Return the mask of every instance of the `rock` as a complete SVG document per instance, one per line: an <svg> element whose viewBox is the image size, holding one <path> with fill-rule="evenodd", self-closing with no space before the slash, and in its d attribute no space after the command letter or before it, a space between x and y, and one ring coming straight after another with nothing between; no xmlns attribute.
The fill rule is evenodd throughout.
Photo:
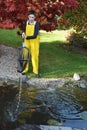
<svg viewBox="0 0 87 130"><path fill-rule="evenodd" d="M63 124L62 123L57 121L53 119L50 119L47 121L48 125L53 126L62 126Z"/></svg>
<svg viewBox="0 0 87 130"><path fill-rule="evenodd" d="M79 74L75 73L74 72L73 79L76 81L80 80L80 78Z"/></svg>
<svg viewBox="0 0 87 130"><path fill-rule="evenodd" d="M21 125L18 129L17 127L16 130L72 130L72 128L70 127L64 127L54 126L40 125L32 125L28 124L30 125L26 124L22 126ZM82 130L80 128L79 130ZM77 130L79 129L75 129L76 130ZM74 130L74 129L73 129L73 130Z"/></svg>
<svg viewBox="0 0 87 130"><path fill-rule="evenodd" d="M85 83L80 83L79 87L83 88L87 88Z"/></svg>
<svg viewBox="0 0 87 130"><path fill-rule="evenodd" d="M87 111L83 112L80 114L80 116L83 120L87 120Z"/></svg>

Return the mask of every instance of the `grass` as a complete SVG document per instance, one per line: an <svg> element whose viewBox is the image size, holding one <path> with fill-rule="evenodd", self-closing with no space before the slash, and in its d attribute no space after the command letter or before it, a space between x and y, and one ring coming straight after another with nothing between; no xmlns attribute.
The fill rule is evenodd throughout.
<svg viewBox="0 0 87 130"><path fill-rule="evenodd" d="M40 33L41 38L41 42L51 42L60 41L60 44L62 41L62 43L66 41L66 36L65 38L67 31L62 31L64 30L56 31L58 30L50 32L46 32L41 30Z"/></svg>
<svg viewBox="0 0 87 130"><path fill-rule="evenodd" d="M56 45L59 43L54 43L52 42L49 46L49 43L42 43L41 48L41 50L44 50L42 51L40 51L40 68L42 73L42 77L62 77L71 76L76 72L82 75L86 73L87 73L87 58L84 57L84 56L77 54L72 53L74 52L67 52L67 51L63 49Z"/></svg>
<svg viewBox="0 0 87 130"><path fill-rule="evenodd" d="M56 78L60 77L64 77L73 76L73 75L75 72L80 74L81 75L86 75L87 73L87 58L83 55L77 54L73 52L70 52L60 47L59 44L65 43L66 42L65 39L66 32L64 31L58 31L47 33L43 31L41 31L41 37L40 54L40 60L39 69L41 77ZM21 45L22 40L18 35L17 37L16 31L18 30L10 30L12 31L6 30L0 30L0 43L2 43L9 46L17 47ZM30 63L30 68L29 75L32 76L33 76L32 72L32 68Z"/></svg>
<svg viewBox="0 0 87 130"><path fill-rule="evenodd" d="M0 29L0 43L1 43L8 46L16 47L21 46L22 41L21 37L17 35L17 30L19 29L15 30L10 30Z"/></svg>

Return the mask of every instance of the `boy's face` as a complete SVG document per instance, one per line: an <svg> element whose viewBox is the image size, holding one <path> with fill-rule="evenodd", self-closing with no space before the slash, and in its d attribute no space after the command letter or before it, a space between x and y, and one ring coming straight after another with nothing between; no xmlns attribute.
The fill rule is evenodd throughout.
<svg viewBox="0 0 87 130"><path fill-rule="evenodd" d="M35 15L31 14L27 16L29 17L28 18L30 22L33 22L35 19Z"/></svg>

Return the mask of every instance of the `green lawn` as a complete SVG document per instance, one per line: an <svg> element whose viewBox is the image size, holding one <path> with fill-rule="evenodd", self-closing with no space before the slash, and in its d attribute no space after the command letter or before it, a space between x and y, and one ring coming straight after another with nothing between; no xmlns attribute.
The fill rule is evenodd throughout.
<svg viewBox="0 0 87 130"><path fill-rule="evenodd" d="M76 72L80 74L81 75L86 75L87 73L87 58L85 56L78 54L73 53L75 52L69 52L60 47L59 44L66 43L65 38L66 31L56 31L48 33L41 31L40 36L41 35L40 55L40 62L39 69L41 77L45 77L52 78L62 77L73 76L74 73ZM0 43L4 43L3 44L15 47L17 47L21 45L22 41L21 37L17 36L16 31L18 30L10 30L12 31L6 30L0 30ZM29 75L33 76L32 72L32 68L30 64L30 70Z"/></svg>
<svg viewBox="0 0 87 130"><path fill-rule="evenodd" d="M8 30L2 29L4 30L0 29L0 43L2 43L8 46L10 46L17 47L21 45L22 41L21 37L17 35L17 30Z"/></svg>

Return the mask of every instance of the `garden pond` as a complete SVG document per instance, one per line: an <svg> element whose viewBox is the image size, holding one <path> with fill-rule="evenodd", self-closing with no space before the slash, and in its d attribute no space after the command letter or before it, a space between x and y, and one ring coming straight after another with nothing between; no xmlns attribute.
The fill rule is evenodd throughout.
<svg viewBox="0 0 87 130"><path fill-rule="evenodd" d="M18 83L11 81L0 81L0 130L15 130L22 125L27 124L45 125L56 126L67 126L79 128L87 128L87 89L85 88L80 88L75 86L71 87L51 87L53 86L45 87L43 88L34 86L30 86L27 84L22 84L22 82L20 80L19 83Z"/></svg>

